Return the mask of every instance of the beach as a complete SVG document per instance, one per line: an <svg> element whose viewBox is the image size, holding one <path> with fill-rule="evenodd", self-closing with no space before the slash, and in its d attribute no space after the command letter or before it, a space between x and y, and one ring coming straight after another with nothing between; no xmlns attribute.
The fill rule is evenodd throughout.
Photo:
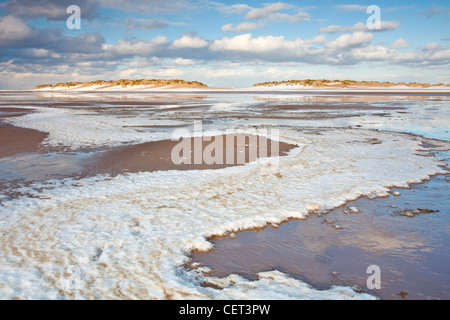
<svg viewBox="0 0 450 320"><path fill-rule="evenodd" d="M52 91L0 92L0 298L8 299L448 299L450 273L442 267L449 262L448 173L450 147L448 93L380 92L312 92L258 90L222 91L200 89L176 91ZM180 134L191 147L199 146L200 162L195 164L195 148L182 164L173 164L173 150L181 143ZM366 285L369 265L380 265L382 289L369 289ZM206 150L216 157L220 149L222 163L204 163ZM227 162L227 150L231 152L233 161Z"/></svg>

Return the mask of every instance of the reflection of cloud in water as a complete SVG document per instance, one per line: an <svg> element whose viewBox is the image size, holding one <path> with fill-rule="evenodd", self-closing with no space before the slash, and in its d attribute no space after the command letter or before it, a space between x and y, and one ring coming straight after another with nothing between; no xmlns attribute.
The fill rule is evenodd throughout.
<svg viewBox="0 0 450 320"><path fill-rule="evenodd" d="M381 226L365 225L363 228L356 226L359 230L355 232L355 228L348 224L353 224L351 220L354 219L353 214L348 221L342 221L338 222L344 224L345 228L338 230L339 234L328 228L331 232L322 228L315 229L310 232L307 231L300 225L297 231L302 233L300 241L303 247L302 251L314 253L316 255L325 255L329 246L348 247L356 247L367 252L373 253L377 255L390 254L401 254L410 259L414 259L414 254L418 251L427 252L432 251L432 247L426 246L426 240L417 233L407 234L387 229Z"/></svg>
<svg viewBox="0 0 450 320"><path fill-rule="evenodd" d="M4 166L0 166L0 177L13 173L26 180L33 181L37 181L68 176L81 172L83 168L80 161L82 158L86 158L89 154L63 154L51 153L53 154L42 155L34 154L24 155L3 161Z"/></svg>
<svg viewBox="0 0 450 320"><path fill-rule="evenodd" d="M347 239L349 245L358 247L366 251L375 252L378 254L384 254L388 252L397 251L402 254L415 253L418 251L432 251L432 247L426 246L426 241L423 237L416 233L402 234L396 231L390 230L378 225L379 226L368 226L362 231L352 235L352 237Z"/></svg>

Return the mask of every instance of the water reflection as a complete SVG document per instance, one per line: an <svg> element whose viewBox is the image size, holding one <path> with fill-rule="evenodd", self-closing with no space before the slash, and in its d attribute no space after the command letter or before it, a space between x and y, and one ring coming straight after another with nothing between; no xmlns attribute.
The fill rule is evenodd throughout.
<svg viewBox="0 0 450 320"><path fill-rule="evenodd" d="M323 216L312 215L305 220L288 222L276 229L268 228L261 231L238 233L235 239L226 238L214 240L215 248L207 253L195 253L192 260L213 269L211 275L222 276L236 272L253 280L258 272L274 269L280 270L309 283L318 288L326 289L335 284L346 285L356 284L366 291L367 267L374 264L380 266L382 273L382 289L369 291L373 294L385 299L402 298L396 294L402 290L408 292L407 298L416 299L433 298L450 299L450 274L446 266L450 265L449 238L450 212L450 196L450 186L445 176L439 176L424 184L414 186L410 189L391 190L401 192L400 196L371 200L362 198L342 208L338 208ZM398 215L398 211L407 208L428 208L439 212L419 215L411 218ZM356 214L349 213L348 206L356 206L360 212ZM337 224L342 228L336 229L330 221Z"/></svg>

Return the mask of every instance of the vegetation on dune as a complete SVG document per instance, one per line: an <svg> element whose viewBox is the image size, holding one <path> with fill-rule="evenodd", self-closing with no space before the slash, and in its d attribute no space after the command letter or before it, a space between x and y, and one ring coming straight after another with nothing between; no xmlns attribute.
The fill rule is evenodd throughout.
<svg viewBox="0 0 450 320"><path fill-rule="evenodd" d="M170 86L195 87L207 87L206 85L200 82L196 81L188 81L176 79L167 80L163 79L148 79L132 80L122 79L117 81L110 80L112 81L99 80L88 82L75 82L59 83L55 85L39 85L34 89L46 89L61 88L84 87L96 86L107 87L112 87L119 86L124 88L128 87L139 86L153 86L157 87Z"/></svg>
<svg viewBox="0 0 450 320"><path fill-rule="evenodd" d="M50 87L52 87L52 85L50 84L43 84L45 85L40 85L36 86L35 90L36 89L42 89Z"/></svg>
<svg viewBox="0 0 450 320"><path fill-rule="evenodd" d="M177 79L172 79L168 80L162 79L142 79L136 80L122 79L117 81L112 80L108 81L103 80L99 80L87 82L75 82L59 83L55 85L48 84L36 86L36 89L72 88L76 87L80 88L96 86L102 88L118 87L127 88L132 88L136 86L161 87L167 86L176 87L203 88L207 88L207 85L197 81L188 81ZM419 83L413 82L409 83L401 82L396 83L390 82L368 81L340 80L330 80L322 79L318 80L309 79L299 80L275 81L258 83L253 87L264 86L268 87L285 86L325 87L335 88L358 87L384 87L405 86L413 88L427 88L433 86L437 86L450 87L450 85L441 83L437 84Z"/></svg>
<svg viewBox="0 0 450 320"><path fill-rule="evenodd" d="M305 80L299 80L277 81L268 82L260 83L255 84L254 86L266 86L270 87L279 86L298 86L321 87L359 87L357 86L366 87L389 87L398 86L421 87L425 88L432 86L447 86L443 84L437 84L433 85L426 83L419 83L413 82L407 84L403 82L396 83L390 82L366 81L342 80L328 80L324 79L318 80L307 79Z"/></svg>

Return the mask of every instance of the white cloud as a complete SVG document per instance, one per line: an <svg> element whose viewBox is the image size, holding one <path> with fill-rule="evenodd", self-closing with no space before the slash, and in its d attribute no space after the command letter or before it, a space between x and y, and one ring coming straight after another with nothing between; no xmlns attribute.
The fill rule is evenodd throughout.
<svg viewBox="0 0 450 320"><path fill-rule="evenodd" d="M409 44L410 43L406 40L402 38L401 38L397 40L390 45L390 48L395 49L403 49L408 48Z"/></svg>
<svg viewBox="0 0 450 320"><path fill-rule="evenodd" d="M439 61L443 63L448 64L450 61L450 49L447 48L447 49L440 50L432 52L429 54L428 59L434 61Z"/></svg>
<svg viewBox="0 0 450 320"><path fill-rule="evenodd" d="M120 71L118 74L121 79L125 78L125 79L138 76L138 74L140 70L136 68L127 68L125 69Z"/></svg>
<svg viewBox="0 0 450 320"><path fill-rule="evenodd" d="M158 19L126 19L125 23L129 29L141 29L145 30L160 29L168 27L170 25L166 22Z"/></svg>
<svg viewBox="0 0 450 320"><path fill-rule="evenodd" d="M185 74L183 70L181 70L178 68L162 68L154 72L154 75L165 78L181 77Z"/></svg>
<svg viewBox="0 0 450 320"><path fill-rule="evenodd" d="M361 48L354 48L351 52L354 59L358 61L371 61L375 60L378 61L387 60L394 57L396 53L396 51L389 50L389 49L383 46L379 45L369 46Z"/></svg>
<svg viewBox="0 0 450 320"><path fill-rule="evenodd" d="M324 35L319 35L314 38L305 40L300 38L292 40L285 39L284 36L266 36L252 37L250 33L229 37L224 37L213 42L210 47L210 51L220 52L220 56L224 59L229 58L236 61L246 61L285 62L301 62L313 65L339 64L340 65L354 65L364 61L383 60L387 62L392 61L398 51L382 46L368 46L375 36L371 33L357 31L351 34L344 34L334 40L329 41ZM321 43L324 46L316 46Z"/></svg>
<svg viewBox="0 0 450 320"><path fill-rule="evenodd" d="M163 36L159 36L155 38L150 40L133 40L129 41L121 40L117 41L114 45L103 45L103 49L105 52L109 52L114 55L129 56L137 55L138 56L147 56L155 52L163 45L167 43L167 39Z"/></svg>
<svg viewBox="0 0 450 320"><path fill-rule="evenodd" d="M245 4L226 5L221 3L216 3L216 9L220 12L224 13L225 14L243 14L253 9L253 8Z"/></svg>
<svg viewBox="0 0 450 320"><path fill-rule="evenodd" d="M288 4L281 2L265 4L263 8L254 8L248 12L246 16L246 20L256 20L279 21L294 22L305 21L309 21L311 16L307 13L301 10L297 13L293 15L288 14L279 12L279 11L292 8L292 6Z"/></svg>
<svg viewBox="0 0 450 320"><path fill-rule="evenodd" d="M331 42L327 43L327 47L334 50L339 49L344 49L352 47L359 46L369 43L373 40L374 36L370 33L358 31L357 31L352 34L344 34L339 37Z"/></svg>
<svg viewBox="0 0 450 320"><path fill-rule="evenodd" d="M172 43L171 48L179 49L184 48L202 48L208 46L208 42L201 38L201 37L194 35L185 34L180 38L176 40Z"/></svg>
<svg viewBox="0 0 450 320"><path fill-rule="evenodd" d="M395 30L399 28L400 24L399 22L395 21L386 21L382 20L381 23L381 27L380 31ZM378 30L373 30L376 31Z"/></svg>
<svg viewBox="0 0 450 320"><path fill-rule="evenodd" d="M450 63L450 47L435 43L428 43L423 48L412 51L399 52L395 48L389 47L385 47L380 45L368 46L360 48L352 48L349 53L355 61L379 61L385 63L391 63L397 65L399 64L417 67L424 66L431 66L446 65ZM398 42L404 45L403 41Z"/></svg>
<svg viewBox="0 0 450 320"><path fill-rule="evenodd" d="M314 44L318 43L321 44L327 42L327 40L325 36L323 35L319 35L314 38L312 39L305 40L305 43Z"/></svg>
<svg viewBox="0 0 450 320"><path fill-rule="evenodd" d="M441 44L433 42L434 43L429 43L424 46L424 50L436 50L443 49L443 46Z"/></svg>
<svg viewBox="0 0 450 320"><path fill-rule="evenodd" d="M332 25L320 29L319 32L324 33L328 33L333 34L337 33L361 31L385 31L394 30L398 29L400 25L398 22L394 21L381 21L381 29L377 30L376 29L372 30L368 29L366 24L361 22L355 24L355 25L348 27L337 25Z"/></svg>
<svg viewBox="0 0 450 320"><path fill-rule="evenodd" d="M197 7L194 2L189 0L124 0L98 0L99 4L103 7L112 8L124 11L142 13L176 13L181 12L185 10L191 10Z"/></svg>
<svg viewBox="0 0 450 320"><path fill-rule="evenodd" d="M439 15L450 15L450 7L442 7L435 4L433 4L429 9L422 12L421 11L421 15L423 15L427 17L428 19Z"/></svg>
<svg viewBox="0 0 450 320"><path fill-rule="evenodd" d="M141 65L136 65L133 63L123 66L117 73L117 77L122 78L177 78L185 76L185 71L179 68L168 67L162 64L158 65L154 65L150 68L146 68Z"/></svg>
<svg viewBox="0 0 450 320"><path fill-rule="evenodd" d="M256 66L243 63L222 63L219 65L210 65L196 69L195 70L195 76L202 79L212 79L212 81L225 81L228 79L235 85L247 85L259 82L263 79L272 80L286 80L295 78L312 77L312 73L301 70L300 65L296 63L291 66L284 66L277 63L276 64L268 63L264 64L264 67ZM217 82L218 86L223 85L221 82ZM246 75L246 77L242 77L242 73Z"/></svg>
<svg viewBox="0 0 450 320"><path fill-rule="evenodd" d="M368 31L367 25L364 23L360 22L350 27L344 27L341 31L341 32L345 32L350 33L348 32L363 31Z"/></svg>
<svg viewBox="0 0 450 320"><path fill-rule="evenodd" d="M177 65L181 66L185 66L194 65L198 63L198 61L191 59L178 58L173 62Z"/></svg>
<svg viewBox="0 0 450 320"><path fill-rule="evenodd" d="M36 58L61 58L61 55L46 49L34 49L32 53L32 56Z"/></svg>
<svg viewBox="0 0 450 320"><path fill-rule="evenodd" d="M235 27L234 26L233 24L227 24L222 27L222 30L226 32L246 32L250 30L261 28L265 26L264 24L260 23L243 22Z"/></svg>
<svg viewBox="0 0 450 320"><path fill-rule="evenodd" d="M306 41L300 38L288 40L283 36L264 36L254 37L250 34L243 34L233 37L225 37L216 40L210 45L210 50L215 52L223 59L230 59L230 61L251 61L255 62L259 61L266 62L301 62L317 64L321 64L334 63L334 59L329 57L332 50L324 48L319 48L312 45L314 43L321 43L327 40L322 37L318 37Z"/></svg>
<svg viewBox="0 0 450 320"><path fill-rule="evenodd" d="M338 33L342 32L343 28L342 26L336 25L331 25L320 29L319 32L324 33L329 33L331 34Z"/></svg>
<svg viewBox="0 0 450 320"><path fill-rule="evenodd" d="M450 47L441 45L436 43L429 43L421 50L412 51L399 53L394 56L391 61L416 66L441 65L445 65L450 63Z"/></svg>
<svg viewBox="0 0 450 320"><path fill-rule="evenodd" d="M163 64L164 60L163 58L153 57L142 57L137 59L136 59L128 63L128 68L138 68L143 69L148 68L152 68L159 65Z"/></svg>
<svg viewBox="0 0 450 320"><path fill-rule="evenodd" d="M247 33L247 34L240 35L233 37L224 37L224 38L215 40L211 46L211 50L216 51L230 51L253 52L272 52L284 49L292 49L304 47L304 41L300 39L292 40L285 40L284 36L261 36L253 39L251 34Z"/></svg>
<svg viewBox="0 0 450 320"><path fill-rule="evenodd" d="M0 62L0 70L4 71L3 72L8 70L10 67L14 67L13 62L14 64L14 60L12 58L11 60L3 62Z"/></svg>
<svg viewBox="0 0 450 320"><path fill-rule="evenodd" d="M40 17L44 17L48 20L58 20L63 21L67 19L68 15L66 10L69 5L74 4L78 5L82 10L83 18L91 19L96 15L98 7L96 1L97 0L79 0L75 1L71 0L9 0L4 6L6 10L16 17L30 17L35 18Z"/></svg>
<svg viewBox="0 0 450 320"><path fill-rule="evenodd" d="M271 15L276 14L281 10L286 9L288 5L285 3L279 2L277 3L265 4L263 8L254 8L249 12L248 13L246 19L251 20L260 20L264 19L268 20Z"/></svg>
<svg viewBox="0 0 450 320"><path fill-rule="evenodd" d="M339 9L339 10L352 12L353 11L366 11L368 7L369 6L359 5L336 5L335 7Z"/></svg>
<svg viewBox="0 0 450 320"><path fill-rule="evenodd" d="M33 32L33 30L25 24L25 22L18 18L9 15L2 18L0 22L0 41L5 40L10 41L14 41L21 40L27 38L31 36Z"/></svg>

